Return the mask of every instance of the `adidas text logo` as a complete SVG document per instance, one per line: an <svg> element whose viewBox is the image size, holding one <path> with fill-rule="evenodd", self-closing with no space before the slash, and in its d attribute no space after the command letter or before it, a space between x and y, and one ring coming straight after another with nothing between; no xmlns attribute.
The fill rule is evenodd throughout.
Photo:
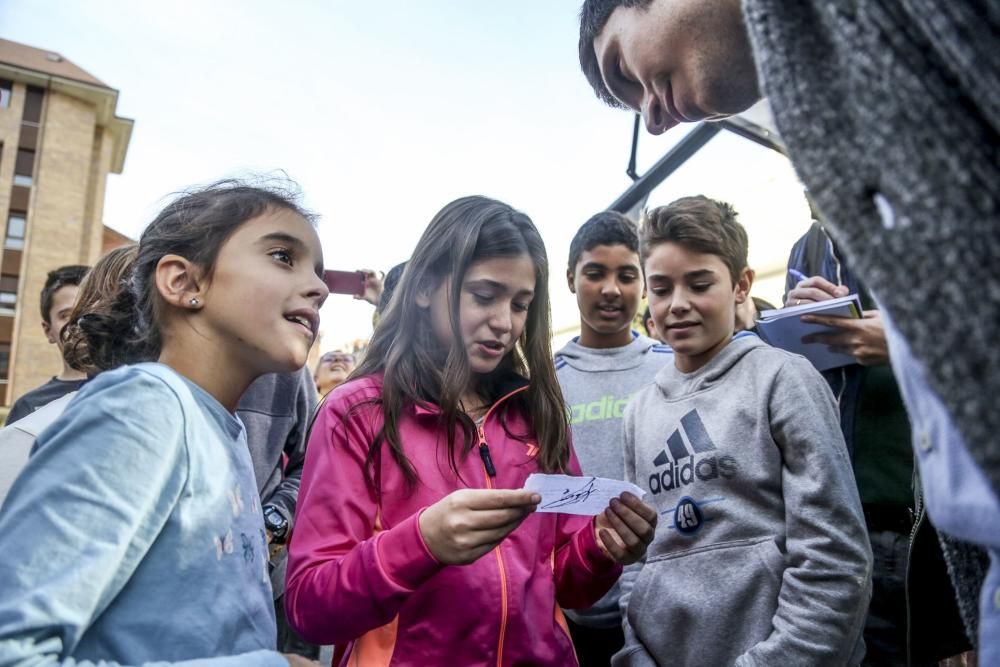
<svg viewBox="0 0 1000 667"><path fill-rule="evenodd" d="M716 447L709 436L696 410L692 410L681 419L681 427L674 431L667 440L667 447L656 456L652 464L658 468L665 465L664 470L655 472L649 476L649 491L654 494L681 488L699 480L705 482L718 478L729 479L735 478L739 471L739 463L734 457L727 455L718 456Z"/></svg>
<svg viewBox="0 0 1000 667"><path fill-rule="evenodd" d="M589 421L597 421L609 419L622 419L625 407L632 396L618 398L613 395L607 395L594 402L570 405L570 413L571 425Z"/></svg>

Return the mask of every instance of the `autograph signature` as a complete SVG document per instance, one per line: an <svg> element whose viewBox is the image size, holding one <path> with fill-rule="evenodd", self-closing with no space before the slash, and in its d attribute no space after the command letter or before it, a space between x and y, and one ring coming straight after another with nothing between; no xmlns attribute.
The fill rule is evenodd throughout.
<svg viewBox="0 0 1000 667"><path fill-rule="evenodd" d="M541 506L541 509L549 509L568 506L584 502L596 491L596 478L591 477L587 483L582 487L576 490L568 489L564 491L562 496Z"/></svg>

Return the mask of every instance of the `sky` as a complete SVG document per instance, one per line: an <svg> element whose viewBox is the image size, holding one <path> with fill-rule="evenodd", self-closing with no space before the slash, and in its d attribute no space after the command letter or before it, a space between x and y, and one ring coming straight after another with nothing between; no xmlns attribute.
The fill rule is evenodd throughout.
<svg viewBox="0 0 1000 667"><path fill-rule="evenodd" d="M305 205L320 215L319 229L327 269L387 269L406 258L436 211L457 197L474 194L493 196L527 213L539 228L549 252L554 325L557 342L572 335L578 314L564 278L569 243L577 228L591 215L606 208L632 182L626 174L633 116L597 102L579 67L576 52L579 0L506 0L502 3L447 0L356 2L342 0L125 2L117 0L3 0L0 4L0 37L57 52L119 91L117 114L136 121L122 174L108 177L104 223L134 239L177 190L225 177L289 177L301 186ZM789 248L809 225L808 211L793 171L783 156L722 132L650 196L649 205L665 204L680 195L703 194L733 202L750 234L750 262L761 273L775 276L758 282L753 294L778 300ZM322 311L323 350L371 334L371 305L333 294ZM642 133L637 157L640 175L689 130L680 127L658 138Z"/></svg>

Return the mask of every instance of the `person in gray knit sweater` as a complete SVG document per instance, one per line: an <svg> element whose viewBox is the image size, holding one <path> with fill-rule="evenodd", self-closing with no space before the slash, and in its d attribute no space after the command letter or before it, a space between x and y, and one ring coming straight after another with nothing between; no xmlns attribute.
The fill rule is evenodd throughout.
<svg viewBox="0 0 1000 667"><path fill-rule="evenodd" d="M582 9L579 47L580 65L596 93L609 104L642 112L648 130L657 135L682 122L718 118L741 112L766 94L791 160L830 227L832 235L880 304L895 373L908 409L928 513L939 531L988 549L991 568L980 588L981 560L944 542L945 552L968 630L975 638L977 621L980 664L1000 664L1000 423L995 397L1000 393L1000 351L992 335L1000 316L1000 94L999 4L994 0L943 3L930 0L586 0Z"/></svg>

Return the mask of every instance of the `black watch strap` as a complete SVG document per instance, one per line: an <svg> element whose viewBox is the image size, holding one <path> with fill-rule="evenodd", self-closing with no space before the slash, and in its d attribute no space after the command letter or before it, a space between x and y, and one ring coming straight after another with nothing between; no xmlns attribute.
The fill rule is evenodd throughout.
<svg viewBox="0 0 1000 667"><path fill-rule="evenodd" d="M273 542L282 544L287 536L289 523L282 513L274 505L269 505L264 507L263 511L265 527L270 531Z"/></svg>

